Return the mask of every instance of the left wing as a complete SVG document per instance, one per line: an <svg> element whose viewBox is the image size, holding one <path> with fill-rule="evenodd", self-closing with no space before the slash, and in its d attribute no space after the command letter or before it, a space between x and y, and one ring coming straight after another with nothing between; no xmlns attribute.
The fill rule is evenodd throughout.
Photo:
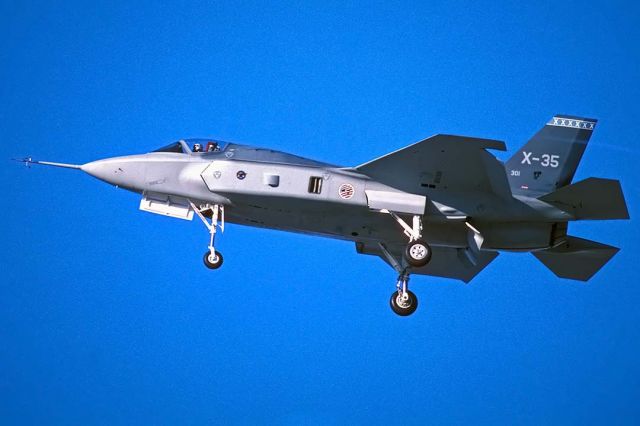
<svg viewBox="0 0 640 426"><path fill-rule="evenodd" d="M472 255L468 250L470 249L431 246L433 253L432 259L426 266L418 268L411 267L411 273L415 274L435 276L456 279L468 283L498 256L499 252L489 251L480 251ZM377 244L360 242L356 244L356 250L362 254L375 255L380 257L393 267ZM397 259L402 259L404 246L400 245L390 246L386 245L386 249Z"/></svg>
<svg viewBox="0 0 640 426"><path fill-rule="evenodd" d="M482 192L511 197L511 192L503 164L485 149L507 150L503 141L439 134L378 158L356 167L356 170L382 183L404 191L416 194L424 194L426 188L462 192Z"/></svg>

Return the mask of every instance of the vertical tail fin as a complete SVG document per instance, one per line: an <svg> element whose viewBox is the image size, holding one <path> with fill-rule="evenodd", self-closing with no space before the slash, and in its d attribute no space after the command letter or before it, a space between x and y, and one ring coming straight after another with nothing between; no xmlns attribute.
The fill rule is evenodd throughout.
<svg viewBox="0 0 640 426"><path fill-rule="evenodd" d="M597 120L563 115L555 116L506 162L505 166L512 191L514 195L524 195L536 197L552 192L571 183L572 179L596 124Z"/></svg>

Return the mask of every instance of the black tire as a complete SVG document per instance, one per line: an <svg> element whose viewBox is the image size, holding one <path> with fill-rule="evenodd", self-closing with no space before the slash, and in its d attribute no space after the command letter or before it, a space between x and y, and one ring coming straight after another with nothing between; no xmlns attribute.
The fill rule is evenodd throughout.
<svg viewBox="0 0 640 426"><path fill-rule="evenodd" d="M217 251L215 251L216 258L214 262L210 261L209 257L210 253L208 250L204 255L203 260L204 263L207 268L212 269L217 269L221 267L223 263L223 257L221 253Z"/></svg>
<svg viewBox="0 0 640 426"><path fill-rule="evenodd" d="M432 253L431 247L423 240L416 240L409 243L406 248L404 253L404 257L411 266L416 267L422 267L428 264L431 259Z"/></svg>
<svg viewBox="0 0 640 426"><path fill-rule="evenodd" d="M402 316L408 316L414 313L418 306L418 300L415 294L407 289L407 291L409 298L406 306L401 306L399 299L402 295L402 292L395 291L391 296L390 301L390 305L392 309L397 315Z"/></svg>

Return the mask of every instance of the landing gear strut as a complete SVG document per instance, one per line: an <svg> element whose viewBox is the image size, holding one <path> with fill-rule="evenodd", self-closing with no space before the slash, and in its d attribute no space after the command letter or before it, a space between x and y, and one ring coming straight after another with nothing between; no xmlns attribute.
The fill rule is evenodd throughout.
<svg viewBox="0 0 640 426"><path fill-rule="evenodd" d="M391 295L390 302L391 309L398 315L403 316L408 316L415 312L418 306L418 300L415 294L408 289L408 285L411 267L418 268L426 266L431 259L432 251L429 245L422 238L422 219L421 215L414 214L412 220L412 225L410 225L402 218L395 213L384 208L381 212L391 215L404 230L404 234L410 239L400 259L397 259L387 248L382 242L378 244L382 253L391 266L400 274L396 284L397 290Z"/></svg>
<svg viewBox="0 0 640 426"><path fill-rule="evenodd" d="M204 253L203 261L206 267L210 269L217 269L221 267L223 263L223 257L221 253L215 250L214 243L217 230L219 227L221 232L224 232L224 206L217 204L212 205L208 204L202 205L199 207L190 201L191 207L208 229L210 234L210 240L207 252ZM211 215L211 224L207 218L206 215Z"/></svg>
<svg viewBox="0 0 640 426"><path fill-rule="evenodd" d="M386 210L382 211L389 214L404 228L404 234L409 238L409 242L404 252L404 257L408 264L411 266L419 268L427 265L431 258L432 251L430 247L425 241L421 239L422 223L421 215L413 215L412 227L403 219L393 212Z"/></svg>
<svg viewBox="0 0 640 426"><path fill-rule="evenodd" d="M378 243L379 248L384 256L391 265L399 274L396 284L396 291L393 292L390 299L390 305L392 309L397 315L404 316L408 316L415 312L418 306L418 300L416 295L408 289L410 273L410 267L407 260L402 257L399 262L383 243Z"/></svg>

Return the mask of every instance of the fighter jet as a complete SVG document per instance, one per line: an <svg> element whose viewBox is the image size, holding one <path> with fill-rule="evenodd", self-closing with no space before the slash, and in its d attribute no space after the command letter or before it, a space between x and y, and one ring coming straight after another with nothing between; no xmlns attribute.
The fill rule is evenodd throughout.
<svg viewBox="0 0 640 426"><path fill-rule="evenodd" d="M503 251L530 252L558 277L587 281L618 252L618 248L569 235L568 222L579 220L629 219L629 215L619 181L592 177L572 184L574 174L596 125L595 119L556 115L504 164L487 150L506 151L505 142L479 138L438 134L355 167L337 166L278 151L209 139L184 139L145 154L110 158L79 165L23 159L26 164L40 164L81 170L105 182L141 195L140 210L189 221L198 216L209 232L209 244L203 258L206 267L213 270L222 267L223 257L216 247L214 237L230 223L295 232L354 242L357 253L379 256L397 272L396 288L389 299L392 310L401 317L412 314L418 306L418 298L409 288L410 274L446 277L468 283Z"/></svg>

